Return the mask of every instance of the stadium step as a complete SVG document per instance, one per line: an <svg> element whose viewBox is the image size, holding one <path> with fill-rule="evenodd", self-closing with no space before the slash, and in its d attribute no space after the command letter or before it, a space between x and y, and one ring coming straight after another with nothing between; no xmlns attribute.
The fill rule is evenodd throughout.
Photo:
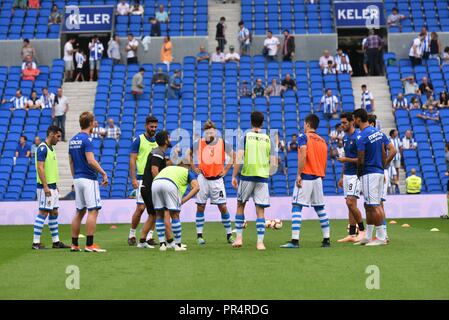
<svg viewBox="0 0 449 320"><path fill-rule="evenodd" d="M68 82L63 84L64 95L69 99L69 109L66 120L66 140L68 141L80 130L79 123L79 116L81 112L93 110L97 84L97 82L80 82L78 83ZM61 196L62 196L70 192L73 181L71 175L68 157L68 142L60 142L56 147L57 156L58 158L60 179L59 188Z"/></svg>
<svg viewBox="0 0 449 320"><path fill-rule="evenodd" d="M235 51L239 53L239 47L237 39L238 34L239 30L238 23L241 19L241 5L240 1L236 1L236 3L231 3L231 0L227 0L227 4L223 4L222 1L214 0L208 2L208 17L209 15L208 30L209 37L208 48L211 55L217 46L217 42L215 39L216 30L216 26L219 21L221 17L225 17L227 29L226 28L225 33L227 44L225 47L225 53L229 52L229 46L232 45L235 47Z"/></svg>

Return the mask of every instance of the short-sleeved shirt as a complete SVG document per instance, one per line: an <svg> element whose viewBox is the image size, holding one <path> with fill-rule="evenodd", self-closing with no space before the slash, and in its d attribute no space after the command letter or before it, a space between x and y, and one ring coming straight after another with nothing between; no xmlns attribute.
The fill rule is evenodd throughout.
<svg viewBox="0 0 449 320"><path fill-rule="evenodd" d="M296 151L298 149L299 145L297 141L293 142L294 141L290 141L288 144L288 145L290 149L290 151Z"/></svg>
<svg viewBox="0 0 449 320"><path fill-rule="evenodd" d="M134 38L130 41L128 41L127 45L130 46L134 46L132 47L138 46L139 42ZM127 58L132 58L136 57L136 51L132 50L128 50L130 51L127 51Z"/></svg>
<svg viewBox="0 0 449 320"><path fill-rule="evenodd" d="M155 17L157 21L162 22L166 22L168 19L168 13L165 11L162 12L158 11L157 13L156 11Z"/></svg>
<svg viewBox="0 0 449 320"><path fill-rule="evenodd" d="M323 110L324 113L332 113L336 112L336 106L338 103L338 98L334 95L330 96L324 95L321 100L321 103L324 105Z"/></svg>
<svg viewBox="0 0 449 320"><path fill-rule="evenodd" d="M420 58L422 55L422 44L420 38L415 38L409 52L409 56L411 57ZM415 52L414 47L416 47L416 55Z"/></svg>
<svg viewBox="0 0 449 320"><path fill-rule="evenodd" d="M271 38L266 38L264 41L264 46L268 48L268 55L270 56L274 56L276 55L278 50L278 46L280 45L280 42L278 38L277 37L273 37Z"/></svg>
<svg viewBox="0 0 449 320"><path fill-rule="evenodd" d="M68 106L69 101L68 100L66 96L64 96L60 97L56 96L54 102L55 112L55 116L61 116L65 114L65 111Z"/></svg>
<svg viewBox="0 0 449 320"><path fill-rule="evenodd" d="M163 151L160 147L157 147L157 148L151 151L151 152L148 156L145 168L144 174L142 179L143 181L143 186L150 189L154 178L152 174L152 167L154 166L158 167L158 172L162 171L166 166L167 164L166 165L165 155Z"/></svg>
<svg viewBox="0 0 449 320"><path fill-rule="evenodd" d="M430 117L432 118L436 118L438 117L439 119L439 111L434 109L431 113L429 110L424 110L422 114L424 116Z"/></svg>
<svg viewBox="0 0 449 320"><path fill-rule="evenodd" d="M73 61L73 50L73 46L71 42L67 42L64 47L64 56L63 60L66 61ZM69 53L70 50L72 53Z"/></svg>
<svg viewBox="0 0 449 320"><path fill-rule="evenodd" d="M172 44L169 40L168 42L164 43L161 48L161 61L164 62L172 62L173 58L172 53Z"/></svg>
<svg viewBox="0 0 449 320"><path fill-rule="evenodd" d="M384 169L382 157L382 148L390 144L390 142L387 136L372 126L368 126L360 132L357 138L357 151L365 151L364 162L364 167L361 175L376 173L384 174Z"/></svg>
<svg viewBox="0 0 449 320"><path fill-rule="evenodd" d="M19 143L16 149L16 152L18 152L18 157L25 157L27 156L27 152L30 151L31 153L31 148L29 144L25 143L25 145L23 146Z"/></svg>
<svg viewBox="0 0 449 320"><path fill-rule="evenodd" d="M345 157L354 159L358 157L357 152L357 137L360 133L360 132L357 128L351 135L345 134L343 141L344 145L344 151ZM356 175L357 171L357 164L355 163L345 162L344 165L344 174L347 175Z"/></svg>
<svg viewBox="0 0 449 320"><path fill-rule="evenodd" d="M94 152L94 147L92 142L92 138L86 133L80 132L71 139L69 143L69 154L72 160L74 168L74 179L83 178L93 180L97 180L97 172L88 164L85 152Z"/></svg>
<svg viewBox="0 0 449 320"><path fill-rule="evenodd" d="M207 52L199 52L196 56L199 58L205 57L209 57L209 53ZM204 61L206 60L205 58Z"/></svg>

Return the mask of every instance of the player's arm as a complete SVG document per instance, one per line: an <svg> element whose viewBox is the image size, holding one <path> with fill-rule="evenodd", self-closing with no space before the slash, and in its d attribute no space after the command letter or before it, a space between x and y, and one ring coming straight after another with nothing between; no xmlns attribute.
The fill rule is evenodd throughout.
<svg viewBox="0 0 449 320"><path fill-rule="evenodd" d="M91 167L96 171L102 175L102 178L103 180L101 184L103 186L107 186L108 184L108 178L106 173L102 168L95 158L93 152L85 152L86 158L89 165Z"/></svg>
<svg viewBox="0 0 449 320"><path fill-rule="evenodd" d="M365 152L364 150L360 150L358 151L357 166L357 175L359 178L362 174L364 168L364 164Z"/></svg>
<svg viewBox="0 0 449 320"><path fill-rule="evenodd" d="M44 165L45 167L45 162L43 161L38 161L37 164L37 170L39 177L40 180L43 186L43 189L46 197L52 196L46 180L45 172Z"/></svg>
<svg viewBox="0 0 449 320"><path fill-rule="evenodd" d="M341 162L342 163L346 163L344 162L350 163L357 164L358 158L341 157L340 157L336 159L338 160L337 161Z"/></svg>
<svg viewBox="0 0 449 320"><path fill-rule="evenodd" d="M130 161L129 165L131 178L133 188L136 189L138 188L138 182L136 176L136 169L137 153L132 153L131 151L130 156Z"/></svg>
<svg viewBox="0 0 449 320"><path fill-rule="evenodd" d="M236 190L238 187L237 175L238 175L240 171L241 163L243 162L244 154L244 150L238 150L236 154L232 177L232 185Z"/></svg>
<svg viewBox="0 0 449 320"><path fill-rule="evenodd" d="M387 168L390 164L391 162L394 158L397 153L397 151L392 142L390 142L387 146L388 152L388 156L386 156L384 163L384 168Z"/></svg>
<svg viewBox="0 0 449 320"><path fill-rule="evenodd" d="M230 161L225 167L223 172L221 175L222 177L226 176L234 164L235 160L235 156L234 151L230 148L226 149L226 143L225 146L225 151L228 156L230 160Z"/></svg>
<svg viewBox="0 0 449 320"><path fill-rule="evenodd" d="M304 169L306 161L307 145L303 145L299 148L298 167L298 171L297 176L296 183L298 187L301 187L302 181L301 175Z"/></svg>
<svg viewBox="0 0 449 320"><path fill-rule="evenodd" d="M196 179L194 180L192 180L190 184L190 192L182 199L181 204L183 204L185 203L196 195L199 191L200 190L199 185Z"/></svg>
<svg viewBox="0 0 449 320"><path fill-rule="evenodd" d="M71 156L69 153L69 161L70 169L72 177L73 179L74 175L74 164Z"/></svg>
<svg viewBox="0 0 449 320"><path fill-rule="evenodd" d="M344 167L346 166L342 166L342 171L341 176L338 182L338 186L339 188L343 188L343 183L344 171ZM336 159L339 160L339 158Z"/></svg>

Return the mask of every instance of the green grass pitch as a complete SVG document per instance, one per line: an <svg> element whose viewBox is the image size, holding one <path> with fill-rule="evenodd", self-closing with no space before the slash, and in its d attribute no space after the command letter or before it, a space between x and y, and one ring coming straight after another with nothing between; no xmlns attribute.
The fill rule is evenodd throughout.
<svg viewBox="0 0 449 320"><path fill-rule="evenodd" d="M51 250L31 251L32 226L0 226L0 299L449 299L449 221L438 219L399 219L397 225L389 225L390 245L383 247L355 247L350 244L338 244L334 241L346 234L346 220L331 221L332 248L320 248L321 233L318 221L304 221L302 227L302 248L298 250L285 250L277 247L290 238L290 222L285 222L282 230L266 230L267 251L257 252L255 246L256 235L254 222L250 222L244 234L246 240L242 249L232 249L224 240L224 229L220 223L206 223L204 234L207 244L201 248L195 243L194 223L183 223L183 240L188 246L188 251L181 252L140 249L126 245L129 225L118 225L118 229L111 229L109 225L98 225L96 241L109 251L104 254ZM66 289L66 268L70 265L77 265L80 271L80 290L70 290ZM380 271L380 290L368 290L365 285L367 277L366 268L371 265L377 266ZM70 226L64 225L60 227L61 240L70 243ZM43 243L51 244L47 225L44 231ZM402 228L401 223L409 223L412 228ZM432 227L440 228L440 232L429 232Z"/></svg>

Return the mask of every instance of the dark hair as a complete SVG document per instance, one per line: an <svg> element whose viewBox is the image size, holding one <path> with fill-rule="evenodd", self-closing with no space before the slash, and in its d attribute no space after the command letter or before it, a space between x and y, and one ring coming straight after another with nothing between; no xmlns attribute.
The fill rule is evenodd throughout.
<svg viewBox="0 0 449 320"><path fill-rule="evenodd" d="M30 42L31 41L27 38L26 38L22 41L29 44Z"/></svg>
<svg viewBox="0 0 449 320"><path fill-rule="evenodd" d="M220 50L221 52L221 48L218 46L217 45L216 50Z"/></svg>
<svg viewBox="0 0 449 320"><path fill-rule="evenodd" d="M220 20L221 21L225 21L227 19L225 17L221 17Z"/></svg>
<svg viewBox="0 0 449 320"><path fill-rule="evenodd" d="M392 10L392 12L397 11L395 12L399 12L399 11L397 7L393 7Z"/></svg>
<svg viewBox="0 0 449 320"><path fill-rule="evenodd" d="M92 112L88 111L82 112L79 118L79 123L82 130L89 128L89 127L94 120L94 116Z"/></svg>
<svg viewBox="0 0 449 320"><path fill-rule="evenodd" d="M376 126L377 118L377 116L373 114L369 114L368 117L368 123L370 124L374 124L372 125Z"/></svg>
<svg viewBox="0 0 449 320"><path fill-rule="evenodd" d="M342 113L340 115L340 119L346 119L351 122L352 121L354 120L353 115L354 114L347 112Z"/></svg>
<svg viewBox="0 0 449 320"><path fill-rule="evenodd" d="M155 139L159 147L166 145L167 140L169 139L169 135L168 131L163 130L163 131L158 132L155 137Z"/></svg>
<svg viewBox="0 0 449 320"><path fill-rule="evenodd" d="M56 133L61 132L62 134L62 129L57 126L53 125L52 125L48 127L47 132L47 136L51 135L49 134L51 133L58 134Z"/></svg>
<svg viewBox="0 0 449 320"><path fill-rule="evenodd" d="M253 127L260 128L262 127L264 120L264 116L262 112L258 111L255 111L251 113L251 124Z"/></svg>
<svg viewBox="0 0 449 320"><path fill-rule="evenodd" d="M358 118L364 123L368 121L368 114L366 110L364 109L358 109L353 112L354 119L357 118Z"/></svg>
<svg viewBox="0 0 449 320"><path fill-rule="evenodd" d="M27 141L27 137L24 135L23 135L19 138L24 138L25 141Z"/></svg>
<svg viewBox="0 0 449 320"><path fill-rule="evenodd" d="M140 67L139 70L139 72L145 71L145 68L144 67Z"/></svg>
<svg viewBox="0 0 449 320"><path fill-rule="evenodd" d="M390 130L389 134L390 136L391 137L394 133L396 130L397 129L394 129Z"/></svg>
<svg viewBox="0 0 449 320"><path fill-rule="evenodd" d="M151 115L148 115L146 119L146 124L153 123L158 123L158 119L155 117Z"/></svg>
<svg viewBox="0 0 449 320"><path fill-rule="evenodd" d="M449 52L449 46L448 46L444 48L444 52Z"/></svg>
<svg viewBox="0 0 449 320"><path fill-rule="evenodd" d="M366 84L364 84L360 87L363 88L367 88Z"/></svg>
<svg viewBox="0 0 449 320"><path fill-rule="evenodd" d="M315 114L308 114L305 119L305 123L309 124L310 127L315 130L318 128L320 121L319 117Z"/></svg>
<svg viewBox="0 0 449 320"><path fill-rule="evenodd" d="M168 35L167 34L166 39L170 41L170 36Z"/></svg>
<svg viewBox="0 0 449 320"><path fill-rule="evenodd" d="M297 134L295 133L291 135L293 136L291 137L297 137Z"/></svg>
<svg viewBox="0 0 449 320"><path fill-rule="evenodd" d="M239 26L244 25L244 21L242 19L238 24Z"/></svg>
<svg viewBox="0 0 449 320"><path fill-rule="evenodd" d="M341 125L342 124L338 123L335 125L335 129L338 129Z"/></svg>

